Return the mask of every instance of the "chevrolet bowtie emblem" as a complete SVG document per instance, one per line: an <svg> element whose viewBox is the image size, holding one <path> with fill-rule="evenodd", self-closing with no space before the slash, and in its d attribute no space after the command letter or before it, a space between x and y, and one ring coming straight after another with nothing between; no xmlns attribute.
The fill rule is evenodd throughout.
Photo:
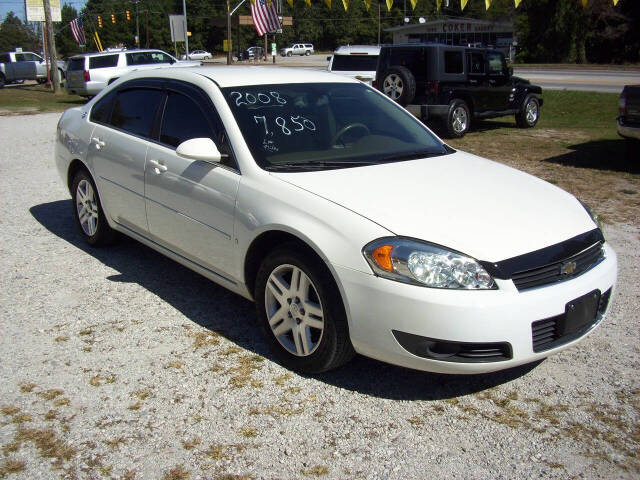
<svg viewBox="0 0 640 480"><path fill-rule="evenodd" d="M560 273L563 275L570 275L574 273L576 269L577 265L575 261L568 261L570 262L566 262L561 265Z"/></svg>

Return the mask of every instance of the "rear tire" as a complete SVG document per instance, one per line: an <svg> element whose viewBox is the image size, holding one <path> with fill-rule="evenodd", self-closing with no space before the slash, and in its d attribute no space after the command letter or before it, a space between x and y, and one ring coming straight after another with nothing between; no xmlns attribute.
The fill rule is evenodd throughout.
<svg viewBox="0 0 640 480"><path fill-rule="evenodd" d="M445 126L448 138L461 138L469 131L471 123L471 117L469 108L463 100L453 100L450 104Z"/></svg>
<svg viewBox="0 0 640 480"><path fill-rule="evenodd" d="M290 369L307 374L314 374L337 368L350 360L355 354L349 336L346 314L339 291L326 265L314 255L301 250L298 244L287 244L272 251L263 261L257 274L254 295L258 318L272 351L281 363Z"/></svg>
<svg viewBox="0 0 640 480"><path fill-rule="evenodd" d="M310 51L307 50L305 53L305 56L309 56L310 55Z"/></svg>
<svg viewBox="0 0 640 480"><path fill-rule="evenodd" d="M117 237L117 232L109 226L94 182L90 175L85 169L81 169L76 174L72 183L73 211L76 224L85 241L90 245L98 247L111 244Z"/></svg>
<svg viewBox="0 0 640 480"><path fill-rule="evenodd" d="M537 124L539 117L539 109L540 107L538 99L532 95L528 95L525 99L520 111L515 115L516 125L520 128L532 128Z"/></svg>
<svg viewBox="0 0 640 480"><path fill-rule="evenodd" d="M388 69L382 76L381 91L390 98L403 106L410 104L415 99L416 87L415 78L408 68L400 66L396 66Z"/></svg>

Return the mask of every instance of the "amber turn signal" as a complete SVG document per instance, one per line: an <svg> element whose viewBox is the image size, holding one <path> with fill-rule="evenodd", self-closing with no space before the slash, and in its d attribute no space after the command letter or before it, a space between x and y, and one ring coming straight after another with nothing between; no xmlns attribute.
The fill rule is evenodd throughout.
<svg viewBox="0 0 640 480"><path fill-rule="evenodd" d="M390 272L394 271L391 258L391 253L394 247L395 246L389 245L382 245L375 249L372 254L373 258L380 268Z"/></svg>

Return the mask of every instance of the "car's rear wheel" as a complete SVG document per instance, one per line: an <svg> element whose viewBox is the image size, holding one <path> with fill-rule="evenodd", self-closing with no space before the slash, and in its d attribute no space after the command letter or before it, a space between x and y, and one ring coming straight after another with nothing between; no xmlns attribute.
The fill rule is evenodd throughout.
<svg viewBox="0 0 640 480"><path fill-rule="evenodd" d="M72 184L73 210L77 226L85 241L92 246L101 246L109 244L115 240L117 233L109 226L99 198L95 184L89 173L86 170L82 169L76 173Z"/></svg>
<svg viewBox="0 0 640 480"><path fill-rule="evenodd" d="M534 95L529 95L525 100L520 111L515 115L516 125L520 128L532 128L537 124L539 117L539 101Z"/></svg>
<svg viewBox="0 0 640 480"><path fill-rule="evenodd" d="M305 373L318 373L335 368L349 361L355 355L350 341L345 310L337 287L330 273L324 264L310 253L302 254L294 243L277 249L270 253L262 263L256 278L255 299L258 317L274 354L288 368Z"/></svg>
<svg viewBox="0 0 640 480"><path fill-rule="evenodd" d="M309 56L310 55L310 51L307 50L305 53L306 56Z"/></svg>
<svg viewBox="0 0 640 480"><path fill-rule="evenodd" d="M448 138L459 138L464 136L469 130L471 122L471 117L469 108L463 100L455 100L450 103L448 114L446 120L446 127Z"/></svg>
<svg viewBox="0 0 640 480"><path fill-rule="evenodd" d="M383 93L401 105L405 106L411 103L415 99L416 86L415 79L410 70L405 67L399 66L390 68L383 74L381 87Z"/></svg>

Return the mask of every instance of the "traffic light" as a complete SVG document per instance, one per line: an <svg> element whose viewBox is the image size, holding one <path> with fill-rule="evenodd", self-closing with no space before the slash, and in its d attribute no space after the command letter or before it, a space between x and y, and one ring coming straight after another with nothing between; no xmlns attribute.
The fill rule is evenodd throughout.
<svg viewBox="0 0 640 480"><path fill-rule="evenodd" d="M126 17L127 21L130 21L131 17L130 16L130 11L128 10L126 10Z"/></svg>
<svg viewBox="0 0 640 480"><path fill-rule="evenodd" d="M98 15L97 17L98 27L101 28L103 27L102 19L101 15Z"/></svg>
<svg viewBox="0 0 640 480"><path fill-rule="evenodd" d="M111 20L114 25L116 22L115 18L115 14L111 14Z"/></svg>

